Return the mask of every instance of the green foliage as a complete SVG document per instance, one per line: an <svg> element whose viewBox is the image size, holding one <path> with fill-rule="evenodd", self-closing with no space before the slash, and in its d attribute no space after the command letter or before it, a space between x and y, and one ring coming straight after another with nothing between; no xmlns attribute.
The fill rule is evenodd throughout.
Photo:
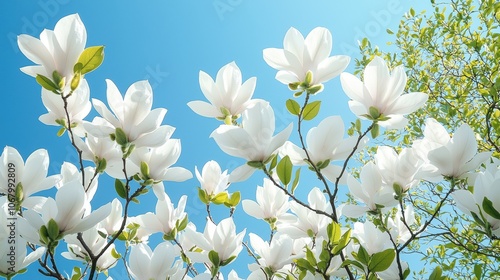
<svg viewBox="0 0 500 280"><path fill-rule="evenodd" d="M401 21L397 31L387 30L395 37L390 44L398 49L392 53L383 52L366 38L360 41L361 58L357 59L355 74L359 74L375 55L382 56L391 68L403 64L409 79L405 92L423 92L428 94L429 98L425 106L413 114L407 116L409 123L405 130L385 130L380 132L391 142L402 147L409 146L415 139L422 138L424 123L427 118L434 118L452 132L463 123L467 123L475 131L480 151L492 151L495 158L500 156L500 2L493 0L462 0L432 1L432 9L420 12L414 9L409 10ZM427 233L436 234L423 257L424 261L437 268L433 271L422 271L417 278L431 275L431 279L469 279L474 276L478 279L493 279L500 276L497 268L500 255L497 237L492 235L491 226L483 216L487 214L494 217L500 216L499 209L495 209L487 198L481 205L485 213L475 213L474 219L466 216L448 206L444 206L435 218L440 222L429 226ZM428 219L434 212L442 195L448 191L447 186L423 183L421 187L411 189L409 195L422 220ZM349 132L351 136L358 130L358 123L353 123ZM409 251L419 251L419 243L409 245ZM375 149L367 149L367 154L372 154ZM445 204L453 203L449 197ZM375 119L377 112L370 112ZM357 260L363 264L362 258ZM437 233L448 232L443 235Z"/></svg>

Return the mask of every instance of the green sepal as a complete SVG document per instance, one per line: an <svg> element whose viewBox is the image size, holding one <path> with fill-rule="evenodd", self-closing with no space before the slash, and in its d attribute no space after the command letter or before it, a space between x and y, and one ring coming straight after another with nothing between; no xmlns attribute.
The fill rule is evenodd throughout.
<svg viewBox="0 0 500 280"><path fill-rule="evenodd" d="M206 190L204 190L199 187L198 188L198 196L200 200L203 204L208 204L210 203L209 198L205 191Z"/></svg>
<svg viewBox="0 0 500 280"><path fill-rule="evenodd" d="M50 79L49 78L39 74L37 74L36 79L37 83L43 87L44 89L48 90L57 94L59 94L58 90L59 90L58 86Z"/></svg>
<svg viewBox="0 0 500 280"><path fill-rule="evenodd" d="M115 130L114 136L117 143L118 144L122 146L125 146L127 143L128 145L128 139L125 133L122 128L117 127Z"/></svg>
<svg viewBox="0 0 500 280"><path fill-rule="evenodd" d="M150 176L150 171L149 166L146 162L142 161L141 160L140 166L140 170L142 175L144 179L148 179Z"/></svg>
<svg viewBox="0 0 500 280"><path fill-rule="evenodd" d="M248 165L251 167L258 169L263 169L265 166L263 162L261 161L248 161L247 164Z"/></svg>
<svg viewBox="0 0 500 280"><path fill-rule="evenodd" d="M50 219L47 225L47 233L49 240L55 241L58 240L59 234L59 228L57 223L54 219Z"/></svg>

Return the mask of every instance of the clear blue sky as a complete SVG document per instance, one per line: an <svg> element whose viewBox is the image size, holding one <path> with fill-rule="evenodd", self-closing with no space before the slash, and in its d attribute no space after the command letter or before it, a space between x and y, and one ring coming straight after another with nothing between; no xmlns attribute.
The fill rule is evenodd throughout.
<svg viewBox="0 0 500 280"><path fill-rule="evenodd" d="M334 44L332 54L349 54L353 59L358 56L357 41L366 36L383 48L388 48L385 43L392 38L386 32L387 27L396 30L403 14L412 6L418 11L424 8L422 1L399 1L395 0L373 1L296 1L233 0L185 1L118 1L20 0L0 2L0 62L2 97L0 116L0 149L7 145L16 147L24 158L38 148L46 148L51 158L50 174L57 174L63 161L75 162L74 153L66 137L56 138L57 128L44 126L37 118L46 112L40 98L40 88L33 78L21 73L18 68L32 64L18 49L16 39L17 34L26 33L38 37L43 28L52 29L61 17L78 12L87 29L88 37L87 46L105 45L105 59L101 68L86 76L91 89L91 96L105 101L105 79L112 79L123 93L131 83L148 78L154 89L154 108L163 107L169 109L164 123L177 127L174 137L182 140L183 152L177 165L185 167L194 172L194 166L202 167L207 160L216 159L223 168L231 170L243 162L226 157L208 136L220 124L216 121L198 116L187 107L187 101L204 99L198 84L198 72L202 70L214 76L220 67L234 60L242 71L244 80L256 75L257 85L254 98L268 99L276 110L276 129L281 130L293 120L284 108L284 102L292 95L286 87L274 79L275 71L262 60L262 49L270 47L281 48L285 32L293 26L305 35L316 26L324 26L332 32ZM335 78L326 84L326 89L319 98L324 100L320 117L341 114L345 121L354 119L347 106L347 99L341 89L339 79ZM196 195L197 179L181 183L166 183L167 192L175 203L183 193L189 196L187 209L192 220L203 230L205 215ZM229 191L241 190L245 198L255 198L255 185L262 185L262 177L259 173L246 182L232 185ZM104 180L96 196L96 205L109 201L114 195L114 187ZM246 227L248 232L268 233L267 225L250 218L239 224L239 231ZM134 208L133 214L154 210L155 199L151 193L148 199L143 199L141 205ZM116 280L124 277L123 267L110 273ZM245 265L237 268L241 278L248 273ZM246 216L239 207L236 218ZM241 252L240 257L245 263L246 252ZM37 268L35 263L29 270L33 273ZM352 72L354 64L352 60L348 70ZM61 246L58 253L65 251Z"/></svg>

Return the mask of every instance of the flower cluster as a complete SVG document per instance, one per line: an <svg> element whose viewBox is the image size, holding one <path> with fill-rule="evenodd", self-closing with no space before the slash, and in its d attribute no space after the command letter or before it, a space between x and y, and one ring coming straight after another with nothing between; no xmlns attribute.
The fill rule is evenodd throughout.
<svg viewBox="0 0 500 280"><path fill-rule="evenodd" d="M434 119L426 120L422 137L402 149L380 144L362 166L351 168L349 163L371 142L367 135L378 136L379 125L388 130L403 128L407 123L405 116L421 108L429 97L424 92L403 93L407 80L403 65L397 66L390 71L383 58L376 56L365 67L362 80L349 73L343 73L351 58L341 55L331 56L332 36L326 28L316 27L305 37L296 29L290 28L284 38L283 49L269 48L263 51L264 61L277 70L276 79L294 91L294 98L304 97L302 106L294 99L286 100L286 108L298 120L276 133L275 112L268 101L252 98L256 87L256 77L242 81L242 74L235 61L223 66L214 78L200 70L199 85L207 101L191 101L187 105L197 114L224 122L209 135L223 152L244 161L239 167L223 171L218 162L212 160L193 170L199 183L198 196L207 213L202 233L189 218L188 196L176 197L165 181L182 182L193 177L190 170L175 165L181 155L181 140L172 138L175 128L163 123L167 110L162 108L153 109L153 90L148 81L136 81L122 94L113 81L107 80L106 103L97 99L90 100L90 88L84 76L98 67L103 59L103 46L85 48L86 30L78 15L69 15L58 22L53 30L44 30L39 39L26 35L18 36L19 49L37 65L21 68L23 72L34 77L42 87L42 101L48 112L39 118L44 124L60 126L59 135L66 133L79 158L76 166L67 162L63 163L60 174L48 176L49 157L45 149L36 150L25 161L15 148L6 146L0 158L0 202L0 221L7 226L10 218L17 221L17 230L0 227L0 275L9 279L25 270L28 265L38 259L42 274L59 279L65 278L58 269L56 250L65 242L64 258L84 264L85 269L73 268L71 279L94 278L96 274L105 273L124 262L128 279L223 279L224 267L233 265L244 248L253 259L248 266L247 279L326 279L361 275L367 279L404 279L410 272L410 267L402 252L426 231L443 204L451 202L477 223L476 231L492 239L500 237L500 171L490 152L478 152L477 136L466 123L461 126L451 135ZM325 89L325 83L339 75L352 112L359 118L353 125L354 134L344 138L345 122L339 115L327 116L309 128L304 138L305 123L319 116L321 101L311 101ZM422 186L422 182L439 186L433 193L440 200L431 214L412 205L412 191ZM113 179L116 197L95 209L95 195L102 187L97 183L105 174ZM242 191L232 191L257 172L265 174L262 185L255 188L255 199L241 199ZM147 196L151 190L156 201L155 211L131 215L134 205ZM263 220L269 227L264 235L259 227L239 225L239 207L252 219ZM229 208L229 216L211 212L212 204ZM91 121L85 120L93 106L98 115ZM227 279L240 280L238 274L231 269ZM313 176L302 175L302 183L299 189L301 170L309 170ZM361 119L371 122L363 132ZM53 191L54 197L33 195ZM298 140L291 135L296 124ZM153 247L156 235L162 240Z"/></svg>

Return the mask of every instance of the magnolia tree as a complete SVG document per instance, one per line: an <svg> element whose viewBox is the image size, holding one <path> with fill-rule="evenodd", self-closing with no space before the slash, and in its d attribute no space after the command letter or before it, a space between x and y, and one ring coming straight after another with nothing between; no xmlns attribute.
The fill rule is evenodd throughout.
<svg viewBox="0 0 500 280"><path fill-rule="evenodd" d="M39 39L26 35L18 36L19 49L36 65L20 68L42 85L42 101L48 112L40 117L42 123L61 127L57 135L67 134L78 158L78 162L62 164L60 174L48 176L49 155L42 149L33 152L25 161L14 147L5 147L1 157L0 180L3 228L0 232L0 275L9 279L30 269L37 269L44 276L59 279L94 279L124 262L129 279L240 279L235 270L224 276L221 267L237 268L235 260L243 250L254 259L243 272L250 279L328 279L335 277L350 279L403 279L409 276L413 265L404 253L434 239L438 233L429 229L444 208L458 209L475 220L477 230L489 240L496 240L500 234L500 202L498 161L492 160L489 152L478 153L476 135L466 123L449 132L435 119L426 119L422 137L402 148L392 141L388 146L371 144L381 131L402 130L407 124L406 116L424 105L428 97L422 92L404 93L408 78L402 65L389 69L383 58L374 55L366 66L361 79L344 71L351 59L343 55L330 56L333 38L326 28L316 27L305 37L296 29L290 28L284 37L283 48L270 48L263 51L264 61L277 70L276 79L289 88L291 97L284 105L297 120L281 131L275 131L274 110L266 100L252 99L256 83L256 77L243 82L240 70L234 61L222 67L214 79L202 70L199 75L200 88L207 101L192 101L187 104L196 114L223 121L210 135L225 154L243 159L247 162L231 171L222 171L218 162L210 161L194 171L199 182L198 197L182 196L177 203L172 202L164 186L163 181L185 181L193 176L186 168L174 166L181 153L181 140L172 138L174 127L162 124L167 109L152 109L153 91L147 80L133 83L123 95L111 80L107 80L107 104L97 99L90 100L89 87L84 77L102 63L104 54L103 46L86 47L86 29L77 14L62 17L53 30L43 30ZM347 128L341 117L333 115L317 121L325 82L337 77L350 100L348 106L358 119L350 125L349 136L343 137ZM105 175L115 179L116 197L96 210L92 202L100 177ZM271 229L265 238L246 228L238 232L233 214L239 208ZM246 180L256 172L263 177L262 186L255 187L255 199L241 199L240 192L231 190L230 183ZM429 212L415 207L412 191L430 183L438 186ZM197 227L187 219L186 206L187 199L200 199L207 209L206 224ZM133 216L128 214L142 196L156 196L156 211ZM315 182L302 182L303 188L315 184L319 186L309 189L306 200L296 194L302 170L313 173ZM375 155L356 168L350 167L365 147L376 147ZM212 205L230 208L228 217L218 220L209 212ZM59 255L74 262L71 276L62 270ZM53 187L57 188L55 197L35 196L39 192ZM445 279L438 265L429 276L433 279ZM147 241L155 234L163 240L153 246ZM85 119L93 107L100 116L90 120ZM316 126L305 132L303 128L305 122L313 122ZM297 144L287 140L293 132L297 135Z"/></svg>

